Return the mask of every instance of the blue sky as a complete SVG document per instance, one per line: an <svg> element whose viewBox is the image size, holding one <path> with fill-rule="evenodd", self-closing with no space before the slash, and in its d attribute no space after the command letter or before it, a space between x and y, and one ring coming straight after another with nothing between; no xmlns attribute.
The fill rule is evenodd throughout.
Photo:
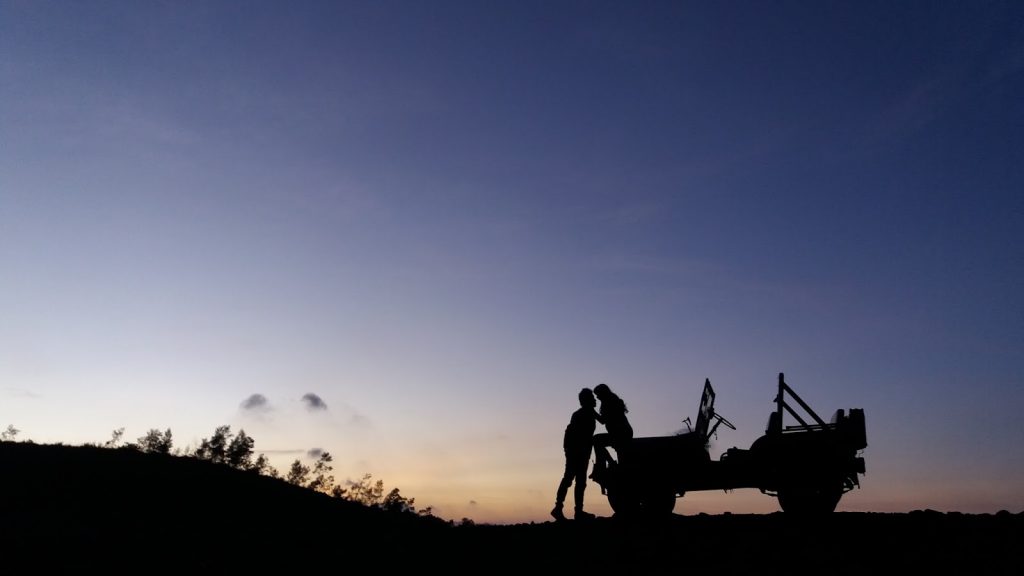
<svg viewBox="0 0 1024 576"><path fill-rule="evenodd" d="M2 2L0 19L0 425L13 424L36 441L95 442L123 426L130 439L152 427L171 428L179 445L194 443L222 423L245 429L282 463L312 447L332 451L339 478L373 474L445 517L503 522L545 520L562 468L561 436L581 387L606 382L626 400L637 435L668 435L694 414L704 378L718 390L718 410L740 429L721 432L714 448L745 447L764 431L779 372L822 415L853 406L865 408L869 442L862 488L843 497L840 510L1023 510L1024 302L1024 9L1015 2L652 2L648 3L562 2ZM756 492L686 494L676 512L768 512L778 504ZM257 393L268 398L264 410L243 410L242 401ZM310 411L300 398L310 392L322 397L328 409ZM596 488L587 493L596 513L608 512Z"/></svg>

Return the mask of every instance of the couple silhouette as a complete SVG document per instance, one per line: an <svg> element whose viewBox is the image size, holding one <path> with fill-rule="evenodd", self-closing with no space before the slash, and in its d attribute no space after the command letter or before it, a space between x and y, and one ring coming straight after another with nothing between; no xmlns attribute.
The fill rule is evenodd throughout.
<svg viewBox="0 0 1024 576"><path fill-rule="evenodd" d="M563 446L565 457L565 468L556 493L555 505L550 514L558 521L566 520L563 510L569 487L575 483L574 496L574 518L578 520L594 519L594 515L584 510L584 498L592 449L596 457L594 474L598 475L605 471L612 460L608 448L614 449L620 464L627 444L632 439L633 431L626 415L628 410L624 401L611 390L607 384L601 383L593 389L584 388L578 393L580 408L573 412L564 433ZM596 423L604 424L606 432L595 435Z"/></svg>

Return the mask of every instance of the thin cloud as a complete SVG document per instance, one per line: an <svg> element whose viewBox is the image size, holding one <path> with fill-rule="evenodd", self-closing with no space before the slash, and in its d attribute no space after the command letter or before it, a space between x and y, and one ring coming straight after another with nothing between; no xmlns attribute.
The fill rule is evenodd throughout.
<svg viewBox="0 0 1024 576"><path fill-rule="evenodd" d="M267 398L263 395L258 393L254 393L243 401L240 406L243 410L250 411L265 411L270 409L269 402Z"/></svg>
<svg viewBox="0 0 1024 576"><path fill-rule="evenodd" d="M302 401L306 404L307 409L312 411L327 410L327 406L320 396L313 393L307 393L302 397Z"/></svg>
<svg viewBox="0 0 1024 576"><path fill-rule="evenodd" d="M322 448L312 448L307 451L306 455L310 458L316 459L323 455L324 451Z"/></svg>
<svg viewBox="0 0 1024 576"><path fill-rule="evenodd" d="M2 389L5 394L12 397L25 398L40 398L41 395L30 390L14 387L6 387Z"/></svg>
<svg viewBox="0 0 1024 576"><path fill-rule="evenodd" d="M348 427L359 429L368 430L373 428L373 423L370 418L348 403L342 401L339 403L335 403L331 411L336 418L338 424Z"/></svg>
<svg viewBox="0 0 1024 576"><path fill-rule="evenodd" d="M361 427L371 427L372 425L370 419L364 415L360 413L353 411L349 418L349 423L356 426Z"/></svg>

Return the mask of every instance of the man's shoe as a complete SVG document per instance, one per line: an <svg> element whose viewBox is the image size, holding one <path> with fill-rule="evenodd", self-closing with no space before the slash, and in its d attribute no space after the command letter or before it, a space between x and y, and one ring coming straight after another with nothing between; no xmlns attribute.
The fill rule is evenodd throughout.
<svg viewBox="0 0 1024 576"><path fill-rule="evenodd" d="M554 517L558 521L563 521L567 520L563 512L562 507L558 506L552 509L550 513L552 517Z"/></svg>
<svg viewBox="0 0 1024 576"><path fill-rule="evenodd" d="M574 518L577 520L593 520L596 516L592 514L581 510L577 510L574 514Z"/></svg>

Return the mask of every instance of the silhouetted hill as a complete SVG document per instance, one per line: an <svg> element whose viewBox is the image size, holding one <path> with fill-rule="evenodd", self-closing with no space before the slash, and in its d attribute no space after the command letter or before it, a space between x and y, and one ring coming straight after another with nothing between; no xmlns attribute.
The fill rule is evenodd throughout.
<svg viewBox="0 0 1024 576"><path fill-rule="evenodd" d="M0 574L103 573L180 573L199 574L285 571L289 574L313 569L335 572L434 572L465 574L511 573L650 574L701 571L729 574L846 574L862 576L872 572L922 574L1020 574L1018 549L1024 530L1023 514L967 515L925 511L906 514L838 513L816 518L796 518L779 513L765 515L673 516L660 521L622 521L605 517L591 522L542 523L501 526L455 526L436 518L386 512L292 486L283 481L190 458L140 453L132 450L0 442Z"/></svg>
<svg viewBox="0 0 1024 576"><path fill-rule="evenodd" d="M281 480L193 458L144 453L135 450L3 442L0 448L0 539L5 549L0 562L0 572L29 567L34 574L66 569L80 571L86 567L150 569L176 566L189 569L295 567L333 555L341 562L354 556L372 552L386 553L396 546L418 541L409 535L412 529L420 540L436 529L451 530L441 519L386 512L291 485ZM154 564L139 566L139 558Z"/></svg>

